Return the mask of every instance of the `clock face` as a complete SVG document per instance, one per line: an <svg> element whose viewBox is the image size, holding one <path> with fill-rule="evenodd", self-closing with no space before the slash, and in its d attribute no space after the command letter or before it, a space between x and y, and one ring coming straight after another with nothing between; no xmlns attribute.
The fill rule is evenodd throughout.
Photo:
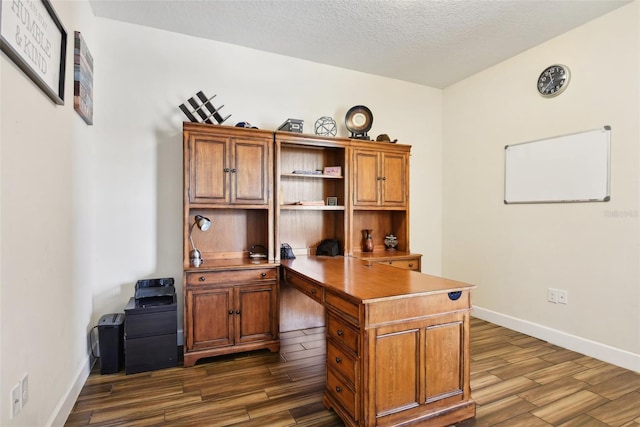
<svg viewBox="0 0 640 427"><path fill-rule="evenodd" d="M537 88L539 93L544 97L553 97L558 95L564 91L569 83L570 75L569 70L566 66L560 65L553 65L546 68L540 75L537 82Z"/></svg>

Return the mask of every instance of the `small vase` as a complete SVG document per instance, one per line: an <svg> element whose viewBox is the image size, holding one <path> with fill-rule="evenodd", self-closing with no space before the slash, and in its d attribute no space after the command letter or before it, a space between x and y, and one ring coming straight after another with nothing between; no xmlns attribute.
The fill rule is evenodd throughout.
<svg viewBox="0 0 640 427"><path fill-rule="evenodd" d="M363 252L373 252L374 247L373 243L372 234L371 234L373 230L369 229L365 230L363 230L364 234L363 248Z"/></svg>

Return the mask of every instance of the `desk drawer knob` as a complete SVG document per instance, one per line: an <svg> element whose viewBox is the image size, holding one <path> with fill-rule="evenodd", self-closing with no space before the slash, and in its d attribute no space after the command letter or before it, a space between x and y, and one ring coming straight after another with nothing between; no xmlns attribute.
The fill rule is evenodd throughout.
<svg viewBox="0 0 640 427"><path fill-rule="evenodd" d="M458 300L461 296L462 292L460 291L456 291L454 292L449 292L448 295L449 299L453 301Z"/></svg>
<svg viewBox="0 0 640 427"><path fill-rule="evenodd" d="M198 280L201 282L203 282L207 279L203 276L200 276Z"/></svg>
<svg viewBox="0 0 640 427"><path fill-rule="evenodd" d="M311 294L316 294L317 290L314 288L311 289Z"/></svg>
<svg viewBox="0 0 640 427"><path fill-rule="evenodd" d="M262 272L261 275L262 278L266 277L268 275L264 272Z"/></svg>
<svg viewBox="0 0 640 427"><path fill-rule="evenodd" d="M342 390L343 389L339 386L336 386L335 389L337 393L340 393Z"/></svg>
<svg viewBox="0 0 640 427"><path fill-rule="evenodd" d="M338 329L337 331L337 335L339 336L343 336L344 332L342 330Z"/></svg>
<svg viewBox="0 0 640 427"><path fill-rule="evenodd" d="M413 268L414 264L413 266L413 263L409 263L408 266L409 268Z"/></svg>
<svg viewBox="0 0 640 427"><path fill-rule="evenodd" d="M336 357L335 359L337 364L340 364L341 363L341 359L340 357Z"/></svg>

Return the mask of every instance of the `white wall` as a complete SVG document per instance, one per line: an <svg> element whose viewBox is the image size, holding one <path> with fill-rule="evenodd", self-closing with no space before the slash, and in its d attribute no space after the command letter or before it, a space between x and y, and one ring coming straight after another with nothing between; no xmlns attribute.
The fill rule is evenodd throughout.
<svg viewBox="0 0 640 427"><path fill-rule="evenodd" d="M639 84L640 78L639 3L635 2L447 88L444 92L443 205L443 274L479 285L473 296L478 315L640 371L640 215ZM504 205L504 145L595 129L605 125L612 126L611 203L595 203ZM536 93L535 82L540 72L548 65L559 62L567 65L573 74L566 92L555 98L545 100ZM548 287L568 290L569 303L565 305L547 303L546 298Z"/></svg>
<svg viewBox="0 0 640 427"><path fill-rule="evenodd" d="M2 426L40 426L64 422L66 415L55 421L56 414L70 410L64 406L69 395L74 400L77 392L73 387L88 374L87 333L93 325L92 288L95 281L95 210L94 195L96 191L94 174L95 152L94 129L86 125L73 109L73 30L81 31L91 49L94 42L92 27L93 16L88 3L54 2L54 7L67 31L65 106L57 106L14 65L4 54L0 54L0 181L1 185L0 212L0 276L1 372L0 402ZM26 372L29 377L29 402L15 419L9 420L9 398L11 389Z"/></svg>

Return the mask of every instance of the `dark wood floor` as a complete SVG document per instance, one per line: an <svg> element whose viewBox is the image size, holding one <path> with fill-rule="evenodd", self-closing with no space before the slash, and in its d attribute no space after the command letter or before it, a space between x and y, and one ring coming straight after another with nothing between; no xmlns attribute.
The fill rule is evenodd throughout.
<svg viewBox="0 0 640 427"><path fill-rule="evenodd" d="M191 368L181 367L131 375L124 374L100 375L97 366L90 375L65 426L221 426L256 427L300 426L330 427L343 425L333 412L324 409L321 399L325 381L324 374L325 341L323 328L282 333L280 355L261 351L209 359ZM485 426L516 427L560 426L565 427L640 426L640 373L632 372L474 318L471 329L471 376L472 396L478 405L476 418L458 425L458 427Z"/></svg>

